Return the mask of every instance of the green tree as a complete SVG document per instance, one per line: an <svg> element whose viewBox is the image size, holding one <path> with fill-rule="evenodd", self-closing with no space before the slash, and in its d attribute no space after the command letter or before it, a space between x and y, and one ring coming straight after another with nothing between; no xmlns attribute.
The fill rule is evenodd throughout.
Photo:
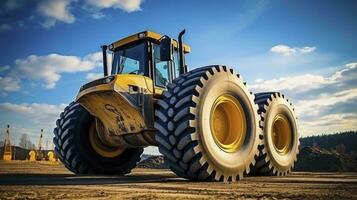
<svg viewBox="0 0 357 200"><path fill-rule="evenodd" d="M24 133L23 135L22 133L20 140L19 145L21 148L28 149L34 149L35 147L35 146L31 141L28 135L29 134Z"/></svg>

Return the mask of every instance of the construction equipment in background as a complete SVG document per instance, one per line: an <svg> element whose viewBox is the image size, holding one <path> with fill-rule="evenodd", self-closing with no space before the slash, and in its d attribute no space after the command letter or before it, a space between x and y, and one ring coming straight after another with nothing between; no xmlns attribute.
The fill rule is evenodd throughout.
<svg viewBox="0 0 357 200"><path fill-rule="evenodd" d="M292 105L283 94L276 92L268 92L256 94L251 93L240 75L231 68L223 65L215 65L198 68L188 71L184 56L190 52L190 47L181 41L185 30L179 34L178 40L149 31L141 32L117 41L108 46L102 45L104 77L85 84L81 87L75 101L69 104L64 110L57 121L54 133L55 152L59 158L70 171L80 174L128 174L140 159L144 146L158 146L171 170L181 177L192 180L207 181L235 181L250 173L261 175L285 175L290 172L297 158L299 142L297 119ZM108 48L112 55L111 72L108 71L107 54Z"/></svg>
<svg viewBox="0 0 357 200"><path fill-rule="evenodd" d="M41 129L40 137L39 139L37 148L36 153L36 160L38 161L45 160L45 156L43 150L44 152L43 145L43 129Z"/></svg>
<svg viewBox="0 0 357 200"><path fill-rule="evenodd" d="M35 150L31 150L28 154L28 160L31 161L36 161L36 151Z"/></svg>
<svg viewBox="0 0 357 200"><path fill-rule="evenodd" d="M7 125L6 131L5 133L5 137L3 151L2 159L5 160L12 160L12 148L11 144L10 129L10 125Z"/></svg>
<svg viewBox="0 0 357 200"><path fill-rule="evenodd" d="M31 161L38 161L45 160L45 158L43 150L43 129L41 129L41 131L37 147L37 149L33 150L30 151L28 155L28 160Z"/></svg>
<svg viewBox="0 0 357 200"><path fill-rule="evenodd" d="M47 154L46 160L52 162L56 162L57 160L57 159L55 155L54 151L50 150L52 151L48 151Z"/></svg>
<svg viewBox="0 0 357 200"><path fill-rule="evenodd" d="M51 143L51 148L49 151L48 148L49 150L48 145L48 139L46 142L47 149L46 147L47 151L48 149L46 160L52 162L57 162L58 160L58 159L54 151L54 145L55 144Z"/></svg>
<svg viewBox="0 0 357 200"><path fill-rule="evenodd" d="M37 146L37 148L30 151L29 151L28 155L27 160L32 161L47 161L54 162L58 160L56 155L55 154L53 148L54 150L53 142L52 144L52 148L50 149L48 148L49 144L48 140L46 140L46 148L44 148L43 143L44 142L43 135L43 129L41 129L41 131Z"/></svg>

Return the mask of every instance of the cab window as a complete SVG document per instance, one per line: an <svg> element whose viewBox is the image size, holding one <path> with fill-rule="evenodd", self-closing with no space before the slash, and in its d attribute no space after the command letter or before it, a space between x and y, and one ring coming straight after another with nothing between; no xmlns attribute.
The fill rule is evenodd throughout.
<svg viewBox="0 0 357 200"><path fill-rule="evenodd" d="M160 58L160 49L159 45L154 44L154 67L155 85L161 87L165 87L169 82L169 62L167 61L161 61Z"/></svg>
<svg viewBox="0 0 357 200"><path fill-rule="evenodd" d="M179 61L180 63L179 58L178 51L176 48L173 53L173 65L175 73L174 74L174 78L177 78L180 74L180 70L179 63L180 65Z"/></svg>
<svg viewBox="0 0 357 200"><path fill-rule="evenodd" d="M135 45L117 50L114 52L114 56L112 66L112 74L136 74L143 75L145 71L146 63L146 47L145 43L140 43Z"/></svg>

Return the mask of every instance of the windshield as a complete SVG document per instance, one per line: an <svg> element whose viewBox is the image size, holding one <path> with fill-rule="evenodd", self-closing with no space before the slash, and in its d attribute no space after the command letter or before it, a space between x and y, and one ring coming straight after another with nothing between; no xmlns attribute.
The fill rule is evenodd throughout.
<svg viewBox="0 0 357 200"><path fill-rule="evenodd" d="M120 49L115 51L112 66L112 74L134 74L143 75L146 64L146 47L145 43L140 43L129 47Z"/></svg>

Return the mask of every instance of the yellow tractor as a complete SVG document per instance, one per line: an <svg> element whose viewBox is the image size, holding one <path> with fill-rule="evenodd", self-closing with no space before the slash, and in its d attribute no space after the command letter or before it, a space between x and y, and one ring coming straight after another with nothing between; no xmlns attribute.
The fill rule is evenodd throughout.
<svg viewBox="0 0 357 200"><path fill-rule="evenodd" d="M185 31L179 34L178 40L150 31L144 31L117 41L107 46L102 45L103 57L104 77L85 84L80 88L77 98L61 114L54 132L55 153L68 169L77 174L125 174L130 172L140 159L144 147L157 146L173 172L185 179L205 181L237 181L247 174L262 175L285 175L291 171L298 153L299 139L297 120L291 104L280 92L270 92L254 94L249 91L241 76L235 73L233 69L223 65L206 66L188 71L184 56L190 52L190 47L181 41ZM112 52L111 70L108 69L107 52Z"/></svg>

